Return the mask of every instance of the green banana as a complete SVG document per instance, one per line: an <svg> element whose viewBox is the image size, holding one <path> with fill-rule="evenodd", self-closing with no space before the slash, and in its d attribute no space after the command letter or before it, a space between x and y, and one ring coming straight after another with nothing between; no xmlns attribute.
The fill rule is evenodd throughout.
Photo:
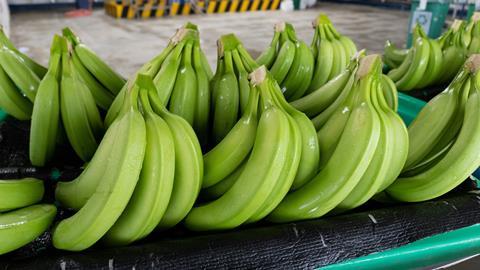
<svg viewBox="0 0 480 270"><path fill-rule="evenodd" d="M430 51L429 62L426 69L429 72L426 72L420 82L417 84L415 88L422 89L428 86L433 85L437 82L438 78L442 71L443 61L443 55L442 50L440 44L437 40L433 40L427 39L430 46Z"/></svg>
<svg viewBox="0 0 480 270"><path fill-rule="evenodd" d="M412 50L409 50L404 60L397 68L390 70L387 74L388 77L395 82L399 80L406 74L410 67L412 63L414 54L414 50L410 49Z"/></svg>
<svg viewBox="0 0 480 270"><path fill-rule="evenodd" d="M289 171L296 171L293 182L290 185L292 189L298 189L315 176L318 171L320 156L319 144L315 128L313 124L304 113L297 110L286 101L282 94L278 84L271 82L270 90L279 107L283 108L292 118L300 131L301 143L301 154L300 163L296 170L290 168Z"/></svg>
<svg viewBox="0 0 480 270"><path fill-rule="evenodd" d="M113 101L115 96L98 81L83 65L76 53L72 53L72 62L79 77L89 89L91 93L94 98L97 105L104 110L108 110Z"/></svg>
<svg viewBox="0 0 480 270"><path fill-rule="evenodd" d="M234 72L232 55L231 51L224 51L224 58L225 72L221 75L213 89L212 97L213 115L213 124L212 128L214 143L219 143L228 133L233 127L237 121L239 108L239 86L237 78Z"/></svg>
<svg viewBox="0 0 480 270"><path fill-rule="evenodd" d="M59 249L75 251L83 250L91 246L103 237L121 215L128 203L134 190L139 177L144 157L146 145L146 135L145 122L137 107L138 86L136 91L129 92L130 95L125 104L127 110L118 121L120 126L118 142L108 157L108 161L104 169L102 179L89 199L77 213L70 217L61 221L55 228L53 232L53 245Z"/></svg>
<svg viewBox="0 0 480 270"><path fill-rule="evenodd" d="M328 25L324 25L323 28L324 27L327 39L329 39L332 44L333 48L333 62L331 70L329 77L329 80L333 79L336 76L342 72L345 68L346 64L348 60L346 53L341 42L337 39L334 36L329 30Z"/></svg>
<svg viewBox="0 0 480 270"><path fill-rule="evenodd" d="M3 26L1 24L0 27L0 44L15 52L23 61L28 67L30 69L39 77L37 78L43 78L47 71L47 68L39 64L26 55L20 52L8 38L5 34L3 30Z"/></svg>
<svg viewBox="0 0 480 270"><path fill-rule="evenodd" d="M102 130L98 130L99 126L92 126L91 113L95 114L98 122L100 117L98 110L94 104L96 111L92 112L85 105L84 93L91 94L75 74L68 51L62 54L62 73L60 89L60 112L67 136L70 143L77 154L82 160L87 161L93 156L97 147L97 138Z"/></svg>
<svg viewBox="0 0 480 270"><path fill-rule="evenodd" d="M103 181L103 177L105 173L105 169L108 165L109 159L115 146L119 145L122 131L125 130L126 121L115 121L107 130L94 155L86 167L78 177L71 181L67 182L58 182L55 191L55 198L63 207L78 210L83 207L94 193L99 183Z"/></svg>
<svg viewBox="0 0 480 270"><path fill-rule="evenodd" d="M154 111L162 117L170 128L173 137L175 148L175 173L173 189L169 204L157 228L162 229L166 229L174 226L184 219L193 206L202 185L202 181L204 173L204 169L201 148L197 138L191 126L182 118L168 112L162 104L162 102L156 93L155 89L149 89L148 93L150 102Z"/></svg>
<svg viewBox="0 0 480 270"><path fill-rule="evenodd" d="M112 227L103 238L104 242L110 245L125 245L137 240L142 239L153 231L160 221L169 203L173 186L175 167L175 151L172 133L164 120L154 113L149 103L147 89L151 88L156 89L150 76L139 74L137 78L137 82L140 87L140 95L146 126L146 141L147 147L139 179L132 196L125 210Z"/></svg>
<svg viewBox="0 0 480 270"><path fill-rule="evenodd" d="M287 100L295 100L303 96L310 84L311 79L313 75L314 59L311 51L309 47L302 41L298 41L295 43L296 49L296 53L295 58L285 80L282 83L282 89L284 90L284 94Z"/></svg>
<svg viewBox="0 0 480 270"><path fill-rule="evenodd" d="M231 188L240 176L244 170L245 166L248 162L248 158L246 158L232 173L223 179L218 183L210 187L201 190L200 197L211 201L220 197Z"/></svg>
<svg viewBox="0 0 480 270"><path fill-rule="evenodd" d="M236 49L232 53L234 64L237 71L238 77L237 76L239 88L240 104L240 113L243 114L246 110L249 98L250 88L250 84L248 80L248 73L245 68L243 64L243 62L239 53Z"/></svg>
<svg viewBox="0 0 480 270"><path fill-rule="evenodd" d="M397 89L394 82L386 75L382 74L380 79L382 86L381 88L383 93L383 97L390 108L395 112L398 110L398 94Z"/></svg>
<svg viewBox="0 0 480 270"><path fill-rule="evenodd" d="M208 188L218 183L234 172L237 167L247 158L250 153L254 143L258 120L257 121L258 94L251 94L249 97L249 102L246 111L226 136L216 146L203 156L204 164L204 177L202 185L203 188Z"/></svg>
<svg viewBox="0 0 480 270"><path fill-rule="evenodd" d="M329 81L318 89L303 97L293 101L290 104L297 109L303 112L310 117L314 117L320 113L324 110L337 98L348 83L354 70L353 68L348 68L336 77Z"/></svg>
<svg viewBox="0 0 480 270"><path fill-rule="evenodd" d="M398 89L404 91L408 91L414 89L424 77L428 65L430 54L430 44L426 38L421 37L416 40L413 48L414 54L412 62L407 72L397 81L395 83Z"/></svg>
<svg viewBox="0 0 480 270"><path fill-rule="evenodd" d="M287 195L277 208L269 215L268 220L275 222L284 222L293 220L314 218L322 216L331 210L347 197L366 170L372 159L379 140L380 130L380 121L371 104L370 95L372 81L371 70L376 71L380 69L381 62L378 56L368 56L362 59L359 70L359 81L356 87L357 97L355 98L356 104L349 118L336 149L326 166L311 180L299 189ZM332 178L336 181L336 185L331 184Z"/></svg>
<svg viewBox="0 0 480 270"><path fill-rule="evenodd" d="M19 120L29 120L31 117L33 106L32 102L23 95L20 91L10 79L6 73L0 65L0 106L5 112Z"/></svg>
<svg viewBox="0 0 480 270"><path fill-rule="evenodd" d="M57 210L55 206L44 204L39 204L2 214L0 214L0 239L2 239L2 244L0 247L0 255L4 254L17 249L29 243L46 231L53 221L56 215Z"/></svg>
<svg viewBox="0 0 480 270"><path fill-rule="evenodd" d="M256 62L260 65L265 65L269 69L275 60L275 58L278 46L280 36L280 32L278 31L274 31L274 35L270 44L267 48L256 60ZM275 30L277 29L276 25L274 26Z"/></svg>
<svg viewBox="0 0 480 270"><path fill-rule="evenodd" d="M125 83L125 79L120 75L116 72L99 57L89 48L85 44L79 43L81 44L76 45L74 49L75 53L78 57L87 70L92 74L114 95L118 94L121 89Z"/></svg>
<svg viewBox="0 0 480 270"><path fill-rule="evenodd" d="M325 37L323 33L318 35L322 37L318 46L318 53L315 64L314 72L312 77L312 81L306 93L308 94L318 89L322 86L328 81L329 77L333 64L334 51L332 43ZM317 31L321 31L320 29Z"/></svg>
<svg viewBox="0 0 480 270"><path fill-rule="evenodd" d="M193 43L188 41L182 54L182 64L179 69L174 88L171 95L169 103L169 111L182 117L191 125L193 125L195 115L197 90L197 80L195 71L192 65L192 57Z"/></svg>
<svg viewBox="0 0 480 270"><path fill-rule="evenodd" d="M195 114L193 124L194 129L201 143L204 148L208 140L209 127L210 113L210 101L211 97L209 80L209 76L207 72L202 64L201 55L202 54L199 43L194 45L193 50L193 64L195 71L196 75L197 87L196 99Z"/></svg>
<svg viewBox="0 0 480 270"><path fill-rule="evenodd" d="M50 160L54 153L57 139L57 133L59 126L60 115L59 78L61 67L61 61L62 53L67 50L67 41L59 36L55 36L52 43L51 54L49 69L43 78L39 85L33 108L30 132L29 149L29 157L32 164L36 166L44 166Z"/></svg>
<svg viewBox="0 0 480 270"><path fill-rule="evenodd" d="M0 212L3 212L11 210L17 209L31 205L39 202L43 198L44 190L44 185L42 180L31 178L23 178L25 179L0 180Z"/></svg>
<svg viewBox="0 0 480 270"><path fill-rule="evenodd" d="M387 40L384 47L384 52L383 59L387 65L391 68L396 68L405 60L407 53L408 55L408 50L406 49L398 49L391 41Z"/></svg>
<svg viewBox="0 0 480 270"><path fill-rule="evenodd" d="M295 44L291 41L287 39L281 45L276 58L270 69L270 72L279 83L282 83L286 77L294 61L296 52ZM281 35L286 35L286 33L282 31Z"/></svg>
<svg viewBox="0 0 480 270"><path fill-rule="evenodd" d="M36 92L40 81L39 77L35 74L15 52L11 50L6 47L0 47L0 64L2 68L11 80L18 88L26 98L27 98L33 103L35 99Z"/></svg>
<svg viewBox="0 0 480 270"><path fill-rule="evenodd" d="M154 78L154 83L157 89L158 94L164 105L168 104L171 95L176 82L177 77L179 68L181 64L182 57L182 53L185 46L186 41L183 40L176 44L176 45L172 52L169 54L163 62L160 69Z"/></svg>

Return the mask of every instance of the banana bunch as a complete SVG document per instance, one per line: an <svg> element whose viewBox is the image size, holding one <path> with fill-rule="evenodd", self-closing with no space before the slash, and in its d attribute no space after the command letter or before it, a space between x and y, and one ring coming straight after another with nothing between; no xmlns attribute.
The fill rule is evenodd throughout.
<svg viewBox="0 0 480 270"><path fill-rule="evenodd" d="M338 107L318 133L321 160L320 171L311 179L298 189L288 194L268 217L269 221L280 222L317 218L330 212L337 213L352 209L363 204L394 181L400 173L405 162L408 150L408 141L407 130L401 119L392 108L388 105L384 95L385 86L382 80L382 64L380 55L370 55L360 59L360 64L355 74L353 85L342 104Z"/></svg>
<svg viewBox="0 0 480 270"><path fill-rule="evenodd" d="M249 74L250 86L247 105L240 119L222 141L218 144L204 156L205 172L202 195L209 201L193 208L186 218L185 224L189 229L198 231L234 228L241 225L256 222L267 216L281 201L292 187L300 187L318 171L319 153L318 144L315 129L306 115L296 110L286 101L278 84L265 66L261 66Z"/></svg>
<svg viewBox="0 0 480 270"><path fill-rule="evenodd" d="M39 84L33 108L29 146L29 154L32 164L38 166L44 166L53 156L57 142L61 142L64 132L76 154L84 161L89 161L95 152L104 132L103 122L94 98L88 87L81 79L73 62L73 53L68 46L68 42L65 38L55 35L52 43L49 67L47 72Z"/></svg>
<svg viewBox="0 0 480 270"><path fill-rule="evenodd" d="M13 117L20 120L29 120L31 117L35 95L41 79L46 74L46 68L37 63L24 54L18 51L13 44L7 37L0 25L0 108Z"/></svg>
<svg viewBox="0 0 480 270"><path fill-rule="evenodd" d="M306 93L308 94L316 90L341 73L345 70L349 63L351 58L355 55L357 49L353 41L349 38L340 34L334 27L329 18L324 14L320 14L317 19L312 23L315 30L312 42L311 47L315 61L313 74L311 83Z"/></svg>
<svg viewBox="0 0 480 270"><path fill-rule="evenodd" d="M72 47L71 52L73 64L78 73L78 76L81 80L89 89L98 107L102 108L104 110L108 110L115 97L125 84L125 79L104 62L98 55L83 43L82 43L80 39L69 27L63 29L63 36L68 39Z"/></svg>
<svg viewBox="0 0 480 270"><path fill-rule="evenodd" d="M22 179L0 180L0 237L1 241L0 250L0 255L4 254L19 248L29 243L39 236L48 229L53 220L56 215L56 207L52 205L42 204L35 204L42 200L44 192L44 188L43 181L31 178Z"/></svg>
<svg viewBox="0 0 480 270"><path fill-rule="evenodd" d="M164 106L151 77L146 74L137 74L136 79L129 82L120 112L109 127L94 156L80 176L69 182L59 182L55 192L56 199L61 205L79 211L71 217L61 221L55 228L53 235L53 243L56 248L75 251L84 250L100 240L104 244L112 246L125 245L145 237L155 229L162 230L172 227L182 221L193 206L202 185L203 169L203 162L200 145L191 126L181 117L169 112Z"/></svg>
<svg viewBox="0 0 480 270"><path fill-rule="evenodd" d="M222 141L231 130L246 111L251 87L248 78L248 74L252 72L258 65L244 48L239 39L233 34L228 34L222 36L217 42L218 53L217 60L217 69L210 83L212 87L211 110L212 110L211 129L211 136L210 145L215 145Z"/></svg>
<svg viewBox="0 0 480 270"><path fill-rule="evenodd" d="M388 195L398 201L414 202L428 200L440 196L453 189L468 177L480 164L480 157L477 152L480 146L480 55L476 54L469 58L451 83L445 90L430 101L421 111L408 128L408 132L410 140L407 160L401 176L386 190Z"/></svg>
<svg viewBox="0 0 480 270"><path fill-rule="evenodd" d="M143 73L149 75L154 78L154 83L157 88L158 95L162 103L169 111L182 117L193 127L202 144L206 144L209 129L210 113L210 87L209 82L213 75L205 55L201 49L197 26L190 23L179 29L171 39L166 48L159 54L141 68L137 73ZM110 125L116 117L120 110L124 97L124 93L128 87L128 83L117 96L107 114L105 121L106 126Z"/></svg>
<svg viewBox="0 0 480 270"><path fill-rule="evenodd" d="M294 100L302 97L307 90L312 79L314 67L314 58L311 50L306 43L298 39L292 24L282 22L274 25L274 35L270 45L256 60L259 65L264 65L268 68L275 79L280 85L287 100Z"/></svg>
<svg viewBox="0 0 480 270"><path fill-rule="evenodd" d="M450 82L461 67L465 60L467 53L465 46L462 23L456 23L438 39L429 39L420 25L416 25L413 31L414 43L411 49L407 50L403 50L397 49L394 45L387 41L385 48L384 59L388 66L393 67L387 74L395 83L398 90L405 91L409 91Z"/></svg>

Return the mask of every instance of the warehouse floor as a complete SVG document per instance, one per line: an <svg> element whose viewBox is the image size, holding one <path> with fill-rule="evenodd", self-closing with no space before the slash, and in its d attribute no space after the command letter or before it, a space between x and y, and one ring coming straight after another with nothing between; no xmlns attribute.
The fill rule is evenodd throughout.
<svg viewBox="0 0 480 270"><path fill-rule="evenodd" d="M276 11L222 14L167 17L159 19L135 20L114 19L104 14L103 10L96 10L91 17L69 19L64 17L62 12L49 12L41 11L16 13L12 14L11 29L12 38L15 43L29 54L42 63L46 64L48 60L49 45L54 33L59 33L64 26L69 26L74 29L84 42L121 73L126 76L134 73L139 67L161 51L176 28L188 20L199 25L203 46L211 63L215 63L216 53L216 40L220 35L234 32L243 42L247 49L256 55L266 47L270 41L273 34L273 24L282 20L290 22L296 27L298 36L309 43L313 34L311 23L320 12L326 13L340 32L351 37L357 44L359 48L366 48L372 52L381 52L386 38L402 46L405 41L408 24L408 12L388 9L383 9L365 6L341 4L320 3L317 7L305 11L289 12Z"/></svg>

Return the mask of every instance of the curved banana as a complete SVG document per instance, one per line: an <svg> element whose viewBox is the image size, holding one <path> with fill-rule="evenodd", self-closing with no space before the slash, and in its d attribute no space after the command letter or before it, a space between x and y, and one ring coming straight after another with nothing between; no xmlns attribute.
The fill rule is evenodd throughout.
<svg viewBox="0 0 480 270"><path fill-rule="evenodd" d="M195 114L193 124L194 129L203 147L205 147L208 141L209 124L210 116L210 101L211 97L209 80L209 76L202 63L201 52L200 46L197 42L193 48L193 66L195 70L196 75L197 87L196 99Z"/></svg>
<svg viewBox="0 0 480 270"><path fill-rule="evenodd" d="M104 110L108 110L114 99L115 95L113 94L100 83L83 65L76 53L72 53L72 62L75 69L79 77L89 89L91 93L94 98L97 105Z"/></svg>
<svg viewBox="0 0 480 270"><path fill-rule="evenodd" d="M109 245L125 245L143 238L152 232L161 220L168 206L173 186L175 167L175 151L172 133L164 120L154 113L148 100L148 94L145 89L151 88L155 88L151 77L139 74L137 81L140 87L140 95L146 126L146 142L148 146L146 150L139 179L132 196L126 208L110 230L108 231L103 240ZM147 83L147 88L142 85Z"/></svg>
<svg viewBox="0 0 480 270"><path fill-rule="evenodd" d="M175 47L166 58L163 62L160 69L154 78L154 83L157 89L157 91L164 105L168 104L171 95L175 84L182 58L182 53L185 46L186 41L181 41L183 42L178 43Z"/></svg>
<svg viewBox="0 0 480 270"><path fill-rule="evenodd" d="M308 94L318 89L322 86L328 81L332 69L334 58L333 60L334 54L333 44L326 38L322 38L319 45L317 58L315 60L315 65L314 72L312 77L312 81L306 93Z"/></svg>
<svg viewBox="0 0 480 270"><path fill-rule="evenodd" d="M250 94L249 103L245 112L239 120L226 136L216 146L203 156L204 164L204 177L202 185L203 188L211 187L221 181L233 172L248 156L253 146L257 129L257 123L258 93Z"/></svg>
<svg viewBox="0 0 480 270"><path fill-rule="evenodd" d="M108 157L108 161L104 169L104 174L95 191L88 200L78 212L72 216L61 221L55 228L53 232L53 245L59 249L75 251L83 250L91 246L103 237L121 215L128 203L134 190L140 174L144 157L146 145L146 137L145 122L141 114L137 108L137 95L133 91L134 95L129 97L129 110L119 120L119 124L122 128L119 132L119 140Z"/></svg>
<svg viewBox="0 0 480 270"><path fill-rule="evenodd" d="M279 41L280 33L281 32L275 31L274 30L274 35L270 44L267 48L256 60L256 62L260 65L264 65L268 68L270 68L273 63L275 59L276 54Z"/></svg>
<svg viewBox="0 0 480 270"><path fill-rule="evenodd" d="M304 113L297 110L286 101L281 93L280 89L276 83L272 82L270 88L271 94L279 106L285 110L292 118L300 131L301 143L301 154L300 163L297 169L293 170L292 168L288 169L296 172L293 182L290 185L292 189L298 189L315 176L318 171L320 158L320 153L319 144L315 128L313 124Z"/></svg>
<svg viewBox="0 0 480 270"><path fill-rule="evenodd" d="M174 87L169 102L169 111L182 117L191 125L193 125L197 100L197 80L195 71L192 66L192 58L193 44L192 42L188 42L185 47L184 51L182 53L182 64L179 69Z"/></svg>
<svg viewBox="0 0 480 270"><path fill-rule="evenodd" d="M38 179L32 178L25 178L23 179L0 180L0 212L3 212L11 210L17 209L28 206L34 204L38 202L43 198L44 190L44 186L43 181Z"/></svg>
<svg viewBox="0 0 480 270"><path fill-rule="evenodd" d="M67 41L59 36L55 36L52 45L49 69L40 83L33 108L29 141L29 157L32 164L36 166L44 166L51 158L54 154L56 143L60 117L59 77L62 52L67 50Z"/></svg>
<svg viewBox="0 0 480 270"><path fill-rule="evenodd" d="M174 226L184 219L193 206L202 185L202 181L204 173L204 169L201 148L197 138L191 126L182 118L168 112L162 105L161 101L156 93L153 89L149 89L149 99L154 111L162 117L170 128L173 137L175 148L175 171L174 184L169 204L157 228L162 229L166 229Z"/></svg>
<svg viewBox="0 0 480 270"><path fill-rule="evenodd" d="M412 63L414 54L414 50L410 49L412 50L409 50L404 60L397 68L390 70L387 74L388 77L395 82L399 80L406 74L410 67Z"/></svg>
<svg viewBox="0 0 480 270"><path fill-rule="evenodd" d="M443 60L443 55L442 50L440 44L437 40L433 40L427 39L429 43L430 47L430 54L427 67L424 75L420 82L414 87L417 89L422 89L428 86L434 85L437 81L440 74L441 74L443 65L444 65Z"/></svg>
<svg viewBox="0 0 480 270"><path fill-rule="evenodd" d="M213 89L212 98L213 112L213 119L212 130L214 143L219 143L228 133L233 127L238 120L239 102L240 99L239 94L239 86L237 78L234 71L232 55L231 51L224 51L224 57L225 73L222 74Z"/></svg>
<svg viewBox="0 0 480 270"><path fill-rule="evenodd" d="M24 63L23 59L18 56L15 52L5 47L0 47L0 64L2 68L11 80L15 84L25 97L29 99L33 103L35 99L36 92L40 81L39 77Z"/></svg>
<svg viewBox="0 0 480 270"><path fill-rule="evenodd" d="M395 81L397 88L402 91L408 91L414 89L418 84L424 77L429 61L430 53L430 42L425 38L418 38L415 42L413 49L414 53L413 59L409 69L398 81Z"/></svg>
<svg viewBox="0 0 480 270"><path fill-rule="evenodd" d="M296 50L295 58L285 80L282 83L282 88L284 92L285 97L289 100L295 100L303 96L305 92L309 86L313 75L314 63L314 59L311 51L309 47L303 41L299 41L295 44Z"/></svg>
<svg viewBox="0 0 480 270"><path fill-rule="evenodd" d="M201 191L200 197L211 201L220 197L230 189L241 175L248 161L247 157L232 173L223 179L218 183L210 187L206 188Z"/></svg>
<svg viewBox="0 0 480 270"><path fill-rule="evenodd" d="M405 60L406 56L408 53L408 49L398 49L391 41L387 40L384 47L384 52L383 59L387 65L391 68L396 68Z"/></svg>
<svg viewBox="0 0 480 270"><path fill-rule="evenodd" d="M75 53L78 57L87 70L92 74L114 95L118 94L121 89L125 83L125 79L120 75L116 72L108 65L94 52L84 44L80 43L81 44L76 45L74 49Z"/></svg>
<svg viewBox="0 0 480 270"><path fill-rule="evenodd" d="M85 105L82 91L85 91L90 94L83 84L75 75L68 52L62 54L62 75L60 89L60 110L62 119L68 139L73 148L79 157L85 161L89 161L95 152L98 145L96 137L97 135L92 126L91 126L89 114Z"/></svg>
<svg viewBox="0 0 480 270"><path fill-rule="evenodd" d="M19 51L14 45L8 38L5 34L3 30L3 26L1 24L0 27L0 42L2 45L15 52L23 61L38 77L39 78L43 78L47 71L47 68L39 64L26 55Z"/></svg>
<svg viewBox="0 0 480 270"><path fill-rule="evenodd" d="M5 112L19 120L28 120L31 118L33 106L32 102L24 96L22 94L20 91L10 79L6 73L0 65L0 106Z"/></svg>
<svg viewBox="0 0 480 270"><path fill-rule="evenodd" d="M281 46L276 58L270 69L270 72L279 83L281 84L286 77L294 61L296 52L296 48L295 44L291 41L287 39ZM286 33L282 32L282 34Z"/></svg>
<svg viewBox="0 0 480 270"><path fill-rule="evenodd" d="M29 243L34 240L44 232L46 231L53 221L56 215L57 211L56 207L52 205L42 204L27 207L14 211L9 212L4 214L0 214L0 239L2 239L2 245L0 245L0 255L4 254L17 249Z"/></svg>
<svg viewBox="0 0 480 270"><path fill-rule="evenodd" d="M381 88L383 93L383 97L386 101L386 102L391 109L396 112L398 109L398 94L397 89L394 82L386 75L382 74L380 79L382 86Z"/></svg>
<svg viewBox="0 0 480 270"><path fill-rule="evenodd" d="M327 108L340 94L352 76L353 69L346 69L346 70L319 88L311 92L311 93L293 101L290 104L297 109L305 113L308 117L313 117L317 115Z"/></svg>
<svg viewBox="0 0 480 270"><path fill-rule="evenodd" d="M250 84L248 80L248 73L245 68L243 62L239 53L236 49L232 53L234 64L236 68L238 75L237 79L238 79L239 86L240 106L240 113L243 114L246 110L249 98L250 88Z"/></svg>

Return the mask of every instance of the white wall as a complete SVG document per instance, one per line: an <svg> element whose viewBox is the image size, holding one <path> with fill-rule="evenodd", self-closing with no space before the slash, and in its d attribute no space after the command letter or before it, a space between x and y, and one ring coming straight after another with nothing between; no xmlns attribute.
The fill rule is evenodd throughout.
<svg viewBox="0 0 480 270"><path fill-rule="evenodd" d="M3 25L4 31L5 32L7 36L9 36L10 30L10 14L7 2L7 0L0 0L0 25Z"/></svg>

